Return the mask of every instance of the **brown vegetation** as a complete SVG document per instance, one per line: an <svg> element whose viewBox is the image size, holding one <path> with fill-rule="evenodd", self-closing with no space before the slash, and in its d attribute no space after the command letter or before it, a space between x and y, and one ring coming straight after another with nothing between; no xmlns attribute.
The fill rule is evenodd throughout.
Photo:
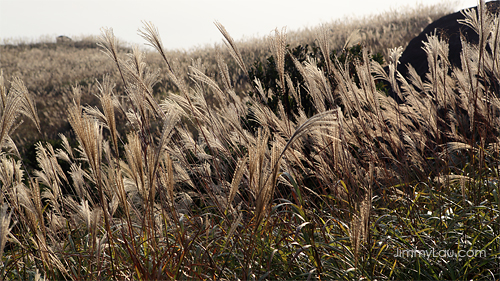
<svg viewBox="0 0 500 281"><path fill-rule="evenodd" d="M36 133L33 126L27 122L19 128L13 137L20 146L32 143L38 139L55 139L59 133L69 134L70 129L67 122L67 105L72 99L71 88L76 85L82 86L82 101L93 106L99 104L93 95L98 92L97 81L102 81L104 75L111 75L118 90L124 89L120 79L116 79L113 62L109 60L97 45L97 38L85 37L63 45L47 42L26 44L21 42L14 45L0 45L0 66L8 82L13 77L18 77L25 82L28 90L33 93L40 117L42 129L41 134ZM396 13L389 13L368 18L339 20L321 27L289 32L287 36L287 43L293 47L299 45L317 45L316 40L317 35L326 29L329 46L332 50L341 50L349 35L359 29L357 40L362 40L369 51L383 53L387 58L387 49L405 45L430 22L451 11L449 4L439 4L439 5ZM220 45L212 48L204 48L185 51L165 50L180 76L184 77L193 63L201 64L208 75L219 79L216 57L218 53L228 65L228 71L235 86L242 91L248 90L248 83L237 69L237 65L230 58L229 54L223 51ZM238 43L244 62L250 68L256 61L264 61L271 54L265 39L255 39ZM175 89L164 72L160 72L160 83L155 86L155 96L164 97L167 92ZM151 69L162 68L157 53L147 51L145 60ZM124 59L131 48L117 46L120 58Z"/></svg>
<svg viewBox="0 0 500 281"><path fill-rule="evenodd" d="M69 82L70 91L59 85L73 138L60 134L60 148L44 142L36 143L36 170L26 174L22 159L16 160L16 144L9 138L21 114L38 126L34 103L21 79L13 79L9 85L0 84L2 101L0 124L0 258L2 279L38 278L57 279L138 279L142 280L217 279L403 279L479 279L499 275L498 258L500 247L498 166L500 122L499 69L500 20L486 13L482 2L479 14L466 10L464 22L480 34L480 45L463 44L462 69L451 66L447 60L447 43L435 35L425 45L430 71L422 81L411 67L407 78L396 71L402 48L389 48L386 69L369 58L373 44L361 49L360 57L344 63L331 53L336 50L347 56L349 41L337 48L328 28L317 33L317 44L323 60L310 56L301 62L286 47L292 35L276 29L259 53L233 40L223 24L215 23L223 35L226 51L216 49L198 53L202 59L189 60L197 52L173 55L164 49L155 26L146 22L140 34L157 51L155 56L135 48L123 53L111 29L104 29L99 45L113 75L94 74L98 80L91 80L90 71L73 76L67 62L68 72L55 72L60 80ZM272 54L276 65L278 93L258 79L251 81L249 70L255 59L246 55L250 52L262 59ZM434 250L489 250L485 257L454 257L396 256L397 250ZM290 56L302 80L293 81L284 61ZM300 101L301 88L307 92L313 108L309 117ZM398 98L399 103L376 85L383 80ZM286 97L272 110L268 102L276 93ZM91 93L98 107L86 104ZM43 111L46 100L36 104ZM77 79L88 79L85 86Z"/></svg>

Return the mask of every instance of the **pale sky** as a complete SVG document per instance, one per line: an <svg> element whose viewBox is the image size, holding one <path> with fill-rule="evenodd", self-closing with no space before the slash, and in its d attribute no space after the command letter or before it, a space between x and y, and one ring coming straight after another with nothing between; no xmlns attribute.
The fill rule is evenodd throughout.
<svg viewBox="0 0 500 281"><path fill-rule="evenodd" d="M223 24L232 37L238 40L247 38L268 36L274 29L286 26L287 30L296 30L306 27L312 27L346 17L354 17L401 9L404 5L411 7L436 3L440 0L334 0L327 1L313 0L209 0L166 0L162 1L142 0L98 0L59 0L55 1L35 0L0 0L0 44L7 39L21 39L29 42L38 40L43 37L53 40L60 35L74 36L99 35L101 27L112 28L118 38L129 43L143 45L145 41L137 34L137 30L143 26L142 21L151 21L159 30L163 43L167 49L183 48L187 49L197 46L211 45L222 42L222 36L213 23L216 19ZM455 5L457 10L478 5L476 0L458 0Z"/></svg>

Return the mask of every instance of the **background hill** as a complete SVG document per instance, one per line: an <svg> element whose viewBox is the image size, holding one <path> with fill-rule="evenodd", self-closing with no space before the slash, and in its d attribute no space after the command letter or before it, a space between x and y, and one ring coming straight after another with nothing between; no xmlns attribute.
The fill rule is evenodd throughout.
<svg viewBox="0 0 500 281"><path fill-rule="evenodd" d="M30 122L26 122L12 136L21 147L32 144L40 139L56 139L58 133L70 134L70 129L67 119L67 105L72 99L72 86L79 85L83 87L82 101L91 105L98 105L94 95L97 91L96 80L101 81L104 75L111 74L118 90L122 87L114 62L107 57L97 45L99 37L75 38L73 42L59 43L41 42L33 44L0 45L0 68L8 81L15 75L25 81L28 90L34 94L41 121L42 133L38 133ZM338 21L322 26L295 31L288 31L287 40L290 48L308 45L317 49L316 35L323 29L328 30L328 40L332 49L340 51L348 38L354 31L359 31L353 40L360 40L371 53L381 53L387 61L388 49L401 46L405 47L411 39L418 35L430 22L452 11L452 5L448 3L420 7L414 10L401 11L345 21ZM220 52L229 67L229 71L236 86L248 89L249 85L239 73L239 69L222 44L211 47L201 48L188 51L169 51L167 54L181 74L186 74L189 66L195 61L201 61L208 75L217 75L216 54ZM256 38L252 40L237 42L246 65L253 66L258 62L264 63L271 54L266 38ZM159 97L173 89L164 71L160 70L161 83L155 86L155 94ZM156 52L144 49L146 53L146 61L152 69L161 69L165 67ZM120 57L125 58L132 48L125 42L120 42Z"/></svg>

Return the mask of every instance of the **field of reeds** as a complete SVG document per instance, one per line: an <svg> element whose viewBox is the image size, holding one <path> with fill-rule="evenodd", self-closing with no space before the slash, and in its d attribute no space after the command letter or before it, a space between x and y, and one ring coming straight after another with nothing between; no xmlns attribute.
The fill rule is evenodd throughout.
<svg viewBox="0 0 500 281"><path fill-rule="evenodd" d="M407 78L397 72L398 59L405 45L431 21L451 11L447 6L426 7L406 14L384 15L363 26L361 22L339 23L299 33L278 29L268 38L251 42L235 42L221 22L214 25L222 34L225 46L181 52L165 51L156 26L146 22L139 33L155 52L120 46L111 29L103 29L97 45L85 42L2 45L0 88L0 280L200 280L415 280L458 280L496 279L500 277L499 159L500 139L500 19L486 12L482 1L478 12L466 10L464 22L479 34L479 45L463 43L462 68L451 66L447 58L448 46L445 40L433 35L425 46L430 70L423 80L410 66Z"/></svg>

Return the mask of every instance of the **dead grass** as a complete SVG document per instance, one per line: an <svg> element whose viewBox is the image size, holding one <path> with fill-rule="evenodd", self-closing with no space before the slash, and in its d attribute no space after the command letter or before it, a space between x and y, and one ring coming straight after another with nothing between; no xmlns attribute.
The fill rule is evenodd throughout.
<svg viewBox="0 0 500 281"><path fill-rule="evenodd" d="M9 85L0 87L2 95L0 134L1 162L0 247L1 279L37 278L56 279L279 279L443 279L459 276L475 279L498 275L498 188L499 69L488 49L499 49L498 17L489 17L482 9L479 15L467 13L466 22L484 34L481 45L464 47L462 69L452 68L445 59L447 43L433 36L425 47L431 67L425 81L400 75L396 67L401 48L389 49L387 71L369 59L368 47L363 49L360 59L352 61L352 68L330 55L335 49L325 28L316 33L325 64L310 56L303 63L294 58L294 65L306 82L297 86L283 66L290 36L282 29L271 36L263 53L274 53L279 71L276 82L287 101L298 98L294 87L302 87L310 95L316 114L308 118L300 104L294 112L280 100L275 112L267 105L268 84L249 80L248 49L234 41L222 24L216 23L227 43L205 65L203 59L185 63L164 49L155 26L145 22L141 35L159 52L153 65L139 48L122 54L111 29L104 30L99 44L115 72L87 88L73 84L65 104L76 145L72 146L66 136L61 135L61 148L55 148L49 143L36 143L37 169L25 174L22 161L10 157L17 147L10 137L21 113L29 117L34 124L39 124L29 92L17 77ZM447 259L395 257L394 250L403 249L489 249L485 258ZM384 79L401 99L400 103L376 88L376 79ZM97 106L87 105L82 96L94 94ZM171 89L159 82L168 78Z"/></svg>
<svg viewBox="0 0 500 281"><path fill-rule="evenodd" d="M70 126L67 122L66 105L72 101L72 87L76 85L82 86L82 102L94 106L99 104L94 95L98 91L98 83L106 73L114 73L114 65L100 50L97 45L97 37L88 36L63 45L54 43L51 39L39 39L40 42L5 42L0 47L1 52L0 65L8 84L12 77L16 76L25 81L27 89L33 93L39 112L42 127L42 135L35 134L30 122L20 127L17 134L12 136L21 147L38 139L56 139L59 133L69 133ZM389 13L368 18L341 20L326 24L322 27L287 32L287 42L292 46L303 44L315 45L316 36L321 28L326 29L329 47L334 50L340 50L347 37L355 30L360 30L363 41L368 49L374 52L381 52L387 56L386 49L398 46L404 46L431 21L451 11L450 6L442 4L432 7L423 7L419 10L409 10L402 13ZM164 50L175 65L175 72L183 78L194 61L202 62L204 70L219 82L220 77L217 60L217 53L221 53L222 59L227 63L235 89L242 91L248 90L248 79L237 69L238 67L226 52L221 52L223 45L196 49L187 51ZM256 38L237 43L240 49L242 63L248 67L252 67L254 62L263 61L272 54L264 39ZM160 73L160 82L154 89L155 95L164 96L168 91L175 90L175 86L165 73ZM158 69L162 65L157 53L148 52L144 61L153 69ZM131 49L124 43L120 43L118 50L119 55L122 60ZM122 81L114 79L117 91L123 89Z"/></svg>

